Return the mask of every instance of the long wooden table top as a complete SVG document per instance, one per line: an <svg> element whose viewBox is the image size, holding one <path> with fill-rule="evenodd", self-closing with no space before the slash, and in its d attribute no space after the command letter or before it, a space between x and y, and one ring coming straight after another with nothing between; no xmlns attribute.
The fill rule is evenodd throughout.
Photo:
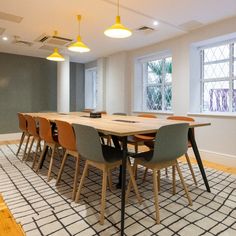
<svg viewBox="0 0 236 236"><path fill-rule="evenodd" d="M49 119L50 121L61 120L73 124L73 123L91 126L98 130L100 132L118 136L126 136L138 134L142 134L155 132L161 127L167 125L179 123L189 123L189 127L193 128L210 125L210 123L191 122L171 120L156 118L147 118L135 116L108 115L102 115L102 118L90 118L89 113L81 112L71 112L69 113L23 113L31 115L35 117L43 117Z"/></svg>

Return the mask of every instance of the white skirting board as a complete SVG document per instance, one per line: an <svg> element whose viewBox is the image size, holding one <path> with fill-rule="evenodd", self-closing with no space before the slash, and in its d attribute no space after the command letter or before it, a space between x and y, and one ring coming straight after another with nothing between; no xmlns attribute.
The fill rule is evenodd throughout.
<svg viewBox="0 0 236 236"><path fill-rule="evenodd" d="M207 161L219 164L226 166L232 167L236 167L236 156L227 154L219 153L211 151L205 150L201 150L201 149L199 150L202 160L206 160ZM190 148L188 151L189 154L192 158L194 155L193 150Z"/></svg>
<svg viewBox="0 0 236 236"><path fill-rule="evenodd" d="M0 134L0 141L7 141L16 140L21 138L21 134L23 133L10 133L6 134Z"/></svg>

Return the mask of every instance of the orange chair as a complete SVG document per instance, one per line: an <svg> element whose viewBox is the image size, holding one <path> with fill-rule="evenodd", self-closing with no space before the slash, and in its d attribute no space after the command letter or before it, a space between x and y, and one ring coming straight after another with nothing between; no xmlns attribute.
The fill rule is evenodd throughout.
<svg viewBox="0 0 236 236"><path fill-rule="evenodd" d="M41 140L39 134L36 123L35 119L31 116L29 115L25 115L25 118L27 122L27 129L30 135L33 137L28 151L27 157L25 159L26 162L29 158L32 147L35 141L37 141L35 152L33 160L32 168L34 168L35 163L37 158L38 150L41 148L40 145Z"/></svg>
<svg viewBox="0 0 236 236"><path fill-rule="evenodd" d="M128 143L134 145L135 149L135 154L139 153L138 152L138 145L142 145L145 141L153 141L155 137L156 133L149 133L151 134L139 135L129 136L128 139ZM138 117L151 118L158 118L154 115L150 114L141 114L139 115L138 116Z"/></svg>
<svg viewBox="0 0 236 236"><path fill-rule="evenodd" d="M18 155L20 150L25 137L27 137L27 139L22 160L24 160L26 153L28 145L30 139L30 135L27 129L27 122L25 117L22 113L18 113L19 128L22 130L22 133L19 146L16 155Z"/></svg>
<svg viewBox="0 0 236 236"><path fill-rule="evenodd" d="M39 117L38 116L39 126L39 135L41 139L42 140L44 141L44 145L43 150L40 156L38 165L36 169L36 172L38 172L41 165L42 165L47 148L50 147L52 151L52 153L50 159L50 163L48 171L47 180L48 182L50 179L52 169L53 161L55 155L55 151L56 149L58 150L59 145L57 140L58 140L57 136L55 135L53 135L52 129L50 121L45 118Z"/></svg>
<svg viewBox="0 0 236 236"><path fill-rule="evenodd" d="M193 118L184 116L171 116L166 118L169 120L176 120L183 121L194 122L195 120ZM195 176L191 163L190 159L189 158L187 151L185 154L186 160L190 170L193 180L196 186L197 186L197 182ZM192 146L189 140L188 142L188 148L191 148Z"/></svg>
<svg viewBox="0 0 236 236"><path fill-rule="evenodd" d="M57 179L56 184L56 185L60 182L61 178L68 155L75 157L76 163L74 178L73 190L72 194L72 198L74 201L76 195L78 178L79 174L79 163L80 157L76 147L76 139L74 131L72 125L66 122L57 120L55 122L57 127L58 133L58 140L60 145L66 150L64 154L62 162Z"/></svg>

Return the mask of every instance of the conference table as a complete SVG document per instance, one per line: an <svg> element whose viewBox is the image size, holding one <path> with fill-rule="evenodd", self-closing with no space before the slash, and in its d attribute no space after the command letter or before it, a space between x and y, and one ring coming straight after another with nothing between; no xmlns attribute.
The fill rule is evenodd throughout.
<svg viewBox="0 0 236 236"><path fill-rule="evenodd" d="M206 188L209 193L210 189L204 168L200 155L196 142L194 132L194 128L211 125L209 123L191 122L171 120L156 118L147 118L135 116L108 115L103 114L101 118L90 118L89 113L82 112L56 113L52 112L50 113L25 113L33 116L34 117L42 117L46 118L52 122L56 120L61 120L73 124L73 123L85 125L93 127L99 132L110 135L116 140L115 137L119 137L122 142L122 148L123 154L122 163L121 192L122 190L121 199L121 230L120 228L121 235L124 235L124 230L125 202L126 180L126 174L127 148L127 137L132 135L152 133L158 132L158 129L164 126L179 123L189 123L189 128L188 137L193 149L194 154L198 165ZM116 145L120 142L116 142Z"/></svg>

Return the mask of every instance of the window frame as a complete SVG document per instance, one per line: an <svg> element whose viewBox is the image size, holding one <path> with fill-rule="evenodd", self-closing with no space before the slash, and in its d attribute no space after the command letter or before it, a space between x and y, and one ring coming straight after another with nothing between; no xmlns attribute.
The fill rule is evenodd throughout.
<svg viewBox="0 0 236 236"><path fill-rule="evenodd" d="M171 86L171 92L173 95L173 76L171 76L171 82L166 82L165 75L166 77L165 64L166 63L162 63L162 83L158 83L148 84L148 62L151 62L157 60L164 60L167 58L171 58L172 64L172 69L173 67L173 59L172 54L168 51L164 51L166 52L157 53L142 57L137 59L136 62L136 66L139 66L139 70L141 67L141 76L138 77L141 79L141 85L142 89L140 91L142 94L141 98L139 98L140 108L139 110L142 112L159 113L172 113L173 108L172 103L173 105L173 97L172 95L171 104L171 108L170 110L164 109L165 107L165 96L164 98L165 90L165 86ZM162 100L162 109L156 110L149 110L146 103L147 99L147 88L150 87L155 86L153 87L158 87L158 84L161 88ZM134 79L137 80L139 78Z"/></svg>
<svg viewBox="0 0 236 236"><path fill-rule="evenodd" d="M236 65L236 57L234 57L234 45L236 45L236 39L231 39L233 40L226 40L215 43L209 44L203 46L198 48L199 53L200 57L200 112L203 113L213 113L218 112L226 114L229 113L235 113L236 111L233 111L233 91L234 81L236 81L236 73L234 77L234 62ZM214 82L222 82L225 81L229 82L229 110L227 111L216 111L204 110L204 85L205 83ZM219 77L207 79L204 79L204 66L207 65L223 63L228 61L229 65L229 76L227 77ZM209 49L213 47L219 47L224 45L228 45L229 47L229 58L227 59L216 60L208 62L204 62L204 50Z"/></svg>

